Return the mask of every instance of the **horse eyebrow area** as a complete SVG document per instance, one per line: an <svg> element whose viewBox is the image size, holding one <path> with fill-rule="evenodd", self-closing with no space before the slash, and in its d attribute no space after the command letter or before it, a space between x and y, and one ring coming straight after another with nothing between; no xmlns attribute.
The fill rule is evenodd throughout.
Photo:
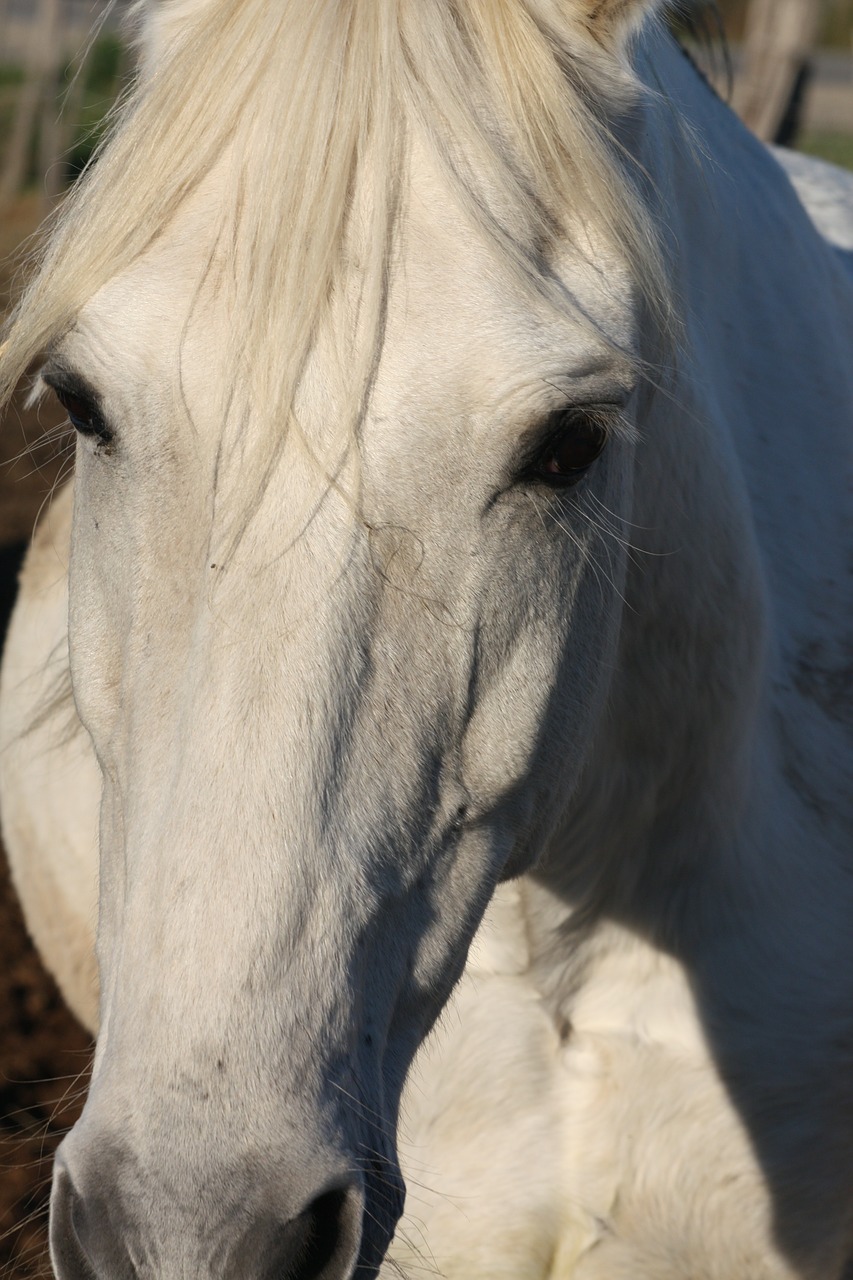
<svg viewBox="0 0 853 1280"><path fill-rule="evenodd" d="M101 395L86 378L56 354L48 356L39 373L40 380L53 390L77 397L83 400L102 413L103 404Z"/></svg>

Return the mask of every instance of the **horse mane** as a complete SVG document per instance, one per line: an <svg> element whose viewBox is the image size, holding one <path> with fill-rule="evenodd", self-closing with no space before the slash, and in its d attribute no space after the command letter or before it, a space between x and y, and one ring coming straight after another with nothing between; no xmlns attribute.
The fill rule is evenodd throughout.
<svg viewBox="0 0 853 1280"><path fill-rule="evenodd" d="M223 194L216 246L218 278L228 290L234 344L230 357L254 416L266 412L277 436L291 420L302 372L344 271L355 191L370 192L359 208L359 332L379 336L395 238L401 231L408 154L415 131L431 145L473 219L494 239L517 275L537 291L555 290L543 265L548 245L572 228L589 227L620 248L643 294L654 302L666 294L654 229L609 125L609 112L624 105L634 83L627 69L598 45L566 0L172 0L163 9L164 34L150 56L98 156L64 203L38 255L34 277L8 322L0 357L0 405L32 362L73 326L78 310L99 288L150 248L225 153L229 158L216 177ZM377 343L363 343L355 365L351 349L342 360L353 397L352 423L369 390ZM339 340L352 346L352 324ZM500 212L488 195L501 192Z"/></svg>

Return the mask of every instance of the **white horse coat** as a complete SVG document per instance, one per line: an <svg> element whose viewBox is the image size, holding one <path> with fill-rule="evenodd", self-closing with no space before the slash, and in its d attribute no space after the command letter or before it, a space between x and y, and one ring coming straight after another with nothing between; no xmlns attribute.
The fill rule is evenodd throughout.
<svg viewBox="0 0 853 1280"><path fill-rule="evenodd" d="M673 372L646 413L667 427L640 431L632 496L615 516L602 503L599 517L630 544L623 576L604 558L625 602L606 698L563 818L527 873L496 888L450 1003L416 1058L404 1094L398 1141L409 1198L381 1275L432 1273L472 1280L838 1280L853 1249L853 862L849 760L851 666L849 636L850 540L845 525L853 396L853 179L815 162L766 152L720 103L673 44L651 32L635 54L647 91L635 129L636 151L667 219L661 233L681 323ZM4 836L33 936L73 1010L94 1031L98 1022L94 942L101 769L61 696L42 709L67 672L68 563L72 497L68 489L42 521L27 563L2 671L2 790ZM62 1277L83 1275L61 1244L53 1254ZM368 1094L348 1100L356 1115L382 1108ZM104 314L130 303L128 291L107 297ZM178 1263L161 1262L161 1280L178 1280Z"/></svg>

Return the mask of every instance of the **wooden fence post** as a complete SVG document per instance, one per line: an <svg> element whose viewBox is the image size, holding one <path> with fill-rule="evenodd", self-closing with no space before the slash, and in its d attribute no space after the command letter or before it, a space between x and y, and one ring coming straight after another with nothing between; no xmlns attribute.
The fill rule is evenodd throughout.
<svg viewBox="0 0 853 1280"><path fill-rule="evenodd" d="M816 40L823 7L822 0L750 0L744 45L745 63L734 92L732 105L744 121L759 137L769 142L777 140L796 93L802 88L809 55Z"/></svg>
<svg viewBox="0 0 853 1280"><path fill-rule="evenodd" d="M58 67L61 57L60 0L41 0L30 24L24 70L24 81L21 86L15 115L0 175L0 211L16 197L24 182L32 141L42 106L48 96L52 98L55 111L58 86Z"/></svg>

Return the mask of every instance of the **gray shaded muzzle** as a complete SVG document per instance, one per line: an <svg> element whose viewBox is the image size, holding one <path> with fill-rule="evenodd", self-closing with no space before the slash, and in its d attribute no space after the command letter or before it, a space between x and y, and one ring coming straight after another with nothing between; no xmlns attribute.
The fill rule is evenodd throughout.
<svg viewBox="0 0 853 1280"><path fill-rule="evenodd" d="M278 1199L279 1210L250 1213L224 1209L220 1222L211 1221L209 1212L200 1212L196 1221L185 1219L180 1230L173 1221L158 1223L157 1206L121 1193L121 1157L110 1149L84 1180L98 1189L85 1195L78 1190L62 1154L57 1157L51 1203L50 1253L58 1280L202 1280L347 1280L355 1274L362 1280L376 1276L403 1208L402 1181L384 1168L368 1169L364 1178L333 1173L324 1186L298 1197L277 1186L264 1195L265 1206ZM306 1179L295 1176L294 1185Z"/></svg>

